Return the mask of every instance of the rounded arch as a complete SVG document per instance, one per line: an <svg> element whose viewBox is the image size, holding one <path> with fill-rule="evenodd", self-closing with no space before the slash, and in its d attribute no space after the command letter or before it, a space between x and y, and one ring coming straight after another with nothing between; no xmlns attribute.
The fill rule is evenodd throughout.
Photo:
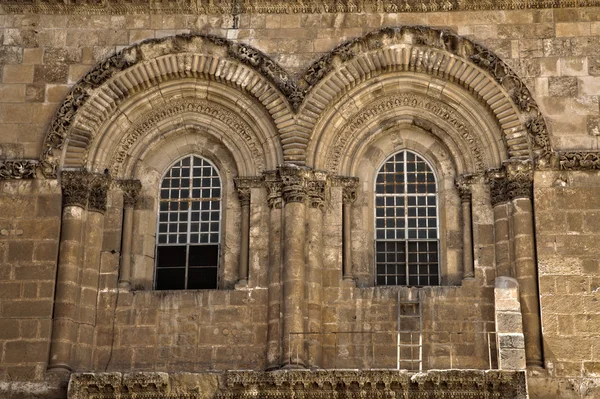
<svg viewBox="0 0 600 399"><path fill-rule="evenodd" d="M167 92L170 100L180 97L220 101L230 114L244 120L254 121L255 126L249 133L264 147L269 140L277 148L263 149L266 162L270 151L277 160L269 159L267 167L273 167L283 161L277 126L288 125L294 114L289 99L294 97L295 86L284 70L257 50L245 45L237 44L213 36L199 35L179 35L162 39L152 39L130 47L112 56L95 67L75 85L59 108L46 136L42 152L42 166L45 177L54 177L59 168L96 167L88 164L90 159L89 150L111 130L105 128L109 122L121 131L128 125L132 109L143 111L155 110L166 103L160 99Z"/></svg>
<svg viewBox="0 0 600 399"><path fill-rule="evenodd" d="M363 37L342 44L311 66L301 81L307 88L307 96L300 108L298 117L301 127L297 144L305 143L308 157L304 161L310 163L312 141L319 140L326 134L322 129L324 118L331 117L331 110L344 101L356 87L371 86L371 90L379 90L379 95L386 95L386 89L393 86L382 87L379 80L385 80L389 76L404 74L422 77L421 81L427 81L427 86L423 92L436 98L443 96L447 99L456 98L451 103L456 110L467 108L458 98L470 98L470 103L476 103L490 115L498 127L497 140L506 143L506 158L535 160L548 155L551 151L545 123L529 91L515 73L494 54L482 46L449 31L418 26L414 27L386 28L370 33ZM290 140L282 134L282 142ZM463 95L457 95L462 89ZM284 143L284 154L287 149Z"/></svg>

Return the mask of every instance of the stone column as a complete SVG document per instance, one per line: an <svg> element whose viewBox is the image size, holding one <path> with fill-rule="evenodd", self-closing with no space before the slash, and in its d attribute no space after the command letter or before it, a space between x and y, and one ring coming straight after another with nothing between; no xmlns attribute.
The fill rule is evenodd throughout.
<svg viewBox="0 0 600 399"><path fill-rule="evenodd" d="M307 170L295 165L283 165L279 170L282 181L282 193L284 204L283 286L283 346L284 356L283 360L284 366L292 368L306 366L306 358L304 349L305 335L305 323L304 319L306 307L305 288L306 262L305 255L306 227L307 175Z"/></svg>
<svg viewBox="0 0 600 399"><path fill-rule="evenodd" d="M238 282L235 287L243 287L247 286L248 282L249 256L249 246L250 212L251 186L243 179L236 179L236 185L241 206L241 234L240 253L238 277Z"/></svg>
<svg viewBox="0 0 600 399"><path fill-rule="evenodd" d="M110 176L103 174L93 174L89 180L89 188L87 220L85 226L83 244L83 262L79 265L80 275L79 314L77 328L79 337L77 343L73 362L76 369L92 367L91 361L93 345L93 339L96 320L100 266L100 261L104 231L104 215L106 211L108 188L110 184Z"/></svg>
<svg viewBox="0 0 600 399"><path fill-rule="evenodd" d="M512 219L516 277L519 283L525 343L527 366L543 367L542 341L536 255L535 248L535 237L532 202L533 174L533 168L529 161L517 162L506 163L508 183L507 189L512 205Z"/></svg>
<svg viewBox="0 0 600 399"><path fill-rule="evenodd" d="M461 199L463 230L463 279L474 279L473 249L472 228L471 199L472 201L471 186L473 182L473 175L464 175L457 178L455 182L457 188Z"/></svg>
<svg viewBox="0 0 600 399"><path fill-rule="evenodd" d="M270 209L269 222L270 226L269 233L269 253L268 276L268 319L267 342L267 370L278 369L283 364L282 339L282 322L281 318L282 310L282 286L281 279L282 257L282 183L276 171L265 172L265 185L267 189L267 198Z"/></svg>
<svg viewBox="0 0 600 399"><path fill-rule="evenodd" d="M308 366L313 367L322 367L321 335L322 329L322 281L323 259L323 219L326 202L325 196L328 183L327 174L323 172L314 172L308 184L308 198L310 206L308 210L308 229L307 233L308 243L308 249L307 264L308 270L306 282L308 313L308 322L305 329L309 334L305 337L308 344Z"/></svg>
<svg viewBox="0 0 600 399"><path fill-rule="evenodd" d="M355 277L354 276L352 262L352 235L351 231L352 227L351 223L352 206L356 199L356 190L358 183L358 178L349 177L341 178L343 206L342 211L342 222L343 226L342 233L342 240L343 250L342 254L343 272L343 279L347 281L354 281Z"/></svg>
<svg viewBox="0 0 600 399"><path fill-rule="evenodd" d="M119 287L130 289L131 284L131 270L132 252L133 230L133 218L135 206L142 186L140 180L124 180L120 182L120 186L123 192L123 224L122 233L121 256L121 261L119 277Z"/></svg>
<svg viewBox="0 0 600 399"><path fill-rule="evenodd" d="M495 250L496 272L496 276L515 277L511 270L512 248L510 242L510 210L505 170L500 169L487 171L487 179L490 189L491 202L494 214L494 228Z"/></svg>
<svg viewBox="0 0 600 399"><path fill-rule="evenodd" d="M495 313L496 343L498 366L499 370L523 370L526 368L525 357L525 348L523 332L521 308L519 300L519 290L518 283L515 279L508 277L498 277L495 281L494 295Z"/></svg>
<svg viewBox="0 0 600 399"><path fill-rule="evenodd" d="M63 203L62 222L58 264L50 353L48 369L51 370L68 372L72 371L72 352L77 339L77 330L79 295L79 266L82 260L82 244L89 192L90 173L83 171L62 172L61 181L63 193Z"/></svg>

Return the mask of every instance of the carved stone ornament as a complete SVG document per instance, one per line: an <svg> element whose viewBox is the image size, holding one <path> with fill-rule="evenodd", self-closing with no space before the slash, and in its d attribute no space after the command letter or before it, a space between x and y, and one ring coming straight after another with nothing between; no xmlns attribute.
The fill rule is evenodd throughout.
<svg viewBox="0 0 600 399"><path fill-rule="evenodd" d="M485 397L504 399L523 399L527 397L525 371L493 370L432 370L421 373L410 373L405 370L280 370L271 372L251 371L229 371L217 374L172 374L153 372L144 372L128 374L114 373L88 373L71 375L68 390L68 399L115 399L144 398L148 399L205 398L225 399L244 398L265 398L280 399L297 398L314 399L341 398L444 398L462 399Z"/></svg>
<svg viewBox="0 0 600 399"><path fill-rule="evenodd" d="M282 195L284 203L305 202L309 193L307 191L308 187L307 183L310 176L310 171L306 168L291 164L287 164L279 167L278 169L282 184Z"/></svg>
<svg viewBox="0 0 600 399"><path fill-rule="evenodd" d="M459 193L460 199L461 197L461 202L470 202L472 197L471 188L475 180L475 176L470 174L462 175L455 178L455 185Z"/></svg>
<svg viewBox="0 0 600 399"><path fill-rule="evenodd" d="M297 80L276 63L258 50L247 45L208 35L182 35L145 41L127 48L98 64L74 86L61 105L45 137L40 164L45 177L55 179L62 150L66 139L72 132L73 123L78 112L99 88L119 73L145 60L145 51L153 46L161 46L163 56L194 51L186 46L194 40L200 40L218 48L219 57L226 57L233 62L239 62L251 68L264 77L285 96L292 110L297 111L309 92L341 62L346 62L362 54L381 49L385 43L410 43L421 50L429 48L449 53L447 58L457 58L483 69L509 94L522 115L525 127L529 135L533 153L536 159L549 156L551 152L546 125L537 105L526 87L504 62L484 47L450 31L420 26L408 26L395 28L383 28L356 39L345 42L317 61ZM70 12L76 10L86 13L126 13L128 9L138 12L178 12L188 4L197 13L212 9L223 10L234 4L233 0L189 0L160 2L156 0L142 4L120 4L115 0L108 0L100 3L90 0L86 2L52 3L35 0L26 4L17 1L3 4L2 9L6 12ZM265 12L287 12L293 10L312 10L314 6L321 12L337 10L338 6L353 13L360 9L394 9L408 11L415 9L422 9L424 2L371 0L343 2L330 0L330 6L314 2L257 1L234 2L244 9ZM431 57L419 57L419 65L409 66L418 72L427 73L440 68L432 68L424 62L433 62ZM479 0L471 0L468 6L459 6L468 9L485 9L501 3ZM459 3L452 0L431 0L425 7L439 8L437 2L446 4L445 8L455 9ZM202 78L224 80L225 76L208 74L202 74ZM164 78L179 78L179 73L170 73ZM511 2L505 2L500 8L511 8ZM519 8L532 6L528 3L519 3ZM127 97L130 93L124 92L122 96Z"/></svg>
<svg viewBox="0 0 600 399"><path fill-rule="evenodd" d="M357 198L357 191L359 180L357 177L337 176L334 179L334 184L342 187L342 199L344 204L351 204L355 202Z"/></svg>
<svg viewBox="0 0 600 399"><path fill-rule="evenodd" d="M267 200L270 208L281 209L283 205L282 192L282 182L277 172L278 171L265 171L264 174L265 182L265 186L267 190Z"/></svg>
<svg viewBox="0 0 600 399"><path fill-rule="evenodd" d="M87 208L89 193L89 184L92 176L93 175L86 171L63 171L61 175L61 182L63 198L63 206L78 206L82 208Z"/></svg>
<svg viewBox="0 0 600 399"><path fill-rule="evenodd" d="M364 132L364 127L372 120L385 113L403 107L410 107L433 115L433 118L437 118L453 126L469 148L477 169L483 171L487 162L484 156L483 145L478 137L473 134L473 130L468 122L457 112L451 107L430 97L413 93L408 93L386 97L370 104L355 115L343 126L337 134L326 161L327 170L337 170L343 154L348 154L347 145L355 140L356 136Z"/></svg>
<svg viewBox="0 0 600 399"><path fill-rule="evenodd" d="M88 210L103 213L106 211L107 197L108 188L111 180L109 175L105 174L95 174L90 177L89 185Z"/></svg>
<svg viewBox="0 0 600 399"><path fill-rule="evenodd" d="M507 188L508 194L511 199L522 198L532 198L533 188L533 172L534 172L532 163L528 161L511 161L505 163L507 179Z"/></svg>
<svg viewBox="0 0 600 399"><path fill-rule="evenodd" d="M39 166L39 161L33 160L0 160L0 180L4 180L13 179L17 180L26 179L32 179L36 177L36 171Z"/></svg>
<svg viewBox="0 0 600 399"><path fill-rule="evenodd" d="M557 155L560 170L596 170L600 169L600 152L559 152Z"/></svg>
<svg viewBox="0 0 600 399"><path fill-rule="evenodd" d="M234 180L238 193L239 198L242 206L249 206L251 197L251 188L262 187L264 183L263 177L241 177Z"/></svg>
<svg viewBox="0 0 600 399"><path fill-rule="evenodd" d="M309 179L307 184L307 188L309 203L311 207L320 209L324 211L325 208L327 189L329 185L327 172L317 171L313 171Z"/></svg>
<svg viewBox="0 0 600 399"><path fill-rule="evenodd" d="M575 3L571 0L531 0L527 1L515 0L488 1L484 0L433 0L425 1L403 0L306 0L295 2L287 0L246 0L242 2L234 0L192 0L127 2L120 0L85 0L57 2L42 1L4 0L0 6L1 13L81 14L190 14L194 15L215 14L231 14L235 15L243 13L277 14L318 13L400 13L458 11L531 9L573 7ZM576 3L581 7L598 6L597 0Z"/></svg>
<svg viewBox="0 0 600 399"><path fill-rule="evenodd" d="M507 202L509 200L508 189L508 181L506 176L506 172L504 168L500 168L496 169L492 169L487 171L485 177L487 182L490 187L490 191L491 201L492 206Z"/></svg>
<svg viewBox="0 0 600 399"><path fill-rule="evenodd" d="M123 202L125 208L133 208L136 206L142 187L140 180L122 180L118 182L118 183L123 193Z"/></svg>

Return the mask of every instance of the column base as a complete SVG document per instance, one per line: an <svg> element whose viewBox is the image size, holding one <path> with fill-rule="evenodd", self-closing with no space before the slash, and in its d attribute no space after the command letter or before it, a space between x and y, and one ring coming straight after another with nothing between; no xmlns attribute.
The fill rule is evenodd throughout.
<svg viewBox="0 0 600 399"><path fill-rule="evenodd" d="M344 277L342 281L342 286L345 287L356 288L356 281L354 278L348 277Z"/></svg>
<svg viewBox="0 0 600 399"><path fill-rule="evenodd" d="M245 279L241 279L236 283L234 287L236 290L247 289L248 287L248 281Z"/></svg>

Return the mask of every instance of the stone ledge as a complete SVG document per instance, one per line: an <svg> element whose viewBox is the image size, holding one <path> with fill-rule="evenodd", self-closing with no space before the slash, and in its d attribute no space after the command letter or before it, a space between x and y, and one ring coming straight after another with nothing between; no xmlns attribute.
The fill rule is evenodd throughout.
<svg viewBox="0 0 600 399"><path fill-rule="evenodd" d="M373 369L369 370L279 370L270 372L250 371L228 371L220 373L166 373L152 372L128 373L84 373L72 375L69 384L68 399L102 399L143 397L148 398L248 398L252 397L287 398L292 397L315 398L346 397L375 398L400 396L410 398L440 397L469 398L485 396L515 399L527 397L525 371L483 370L432 370L420 373L410 373L405 370Z"/></svg>

